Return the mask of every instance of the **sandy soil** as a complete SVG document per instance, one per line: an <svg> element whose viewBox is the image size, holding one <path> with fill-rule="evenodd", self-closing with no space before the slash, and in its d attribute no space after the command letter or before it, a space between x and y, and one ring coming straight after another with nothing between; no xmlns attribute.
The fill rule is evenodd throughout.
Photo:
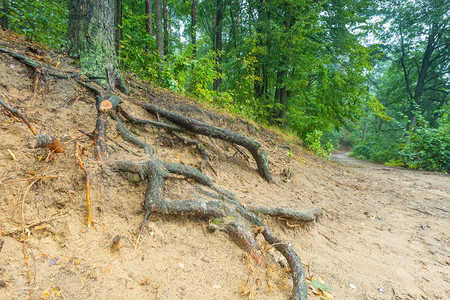
<svg viewBox="0 0 450 300"><path fill-rule="evenodd" d="M223 232L208 232L206 221L155 215L151 217L145 232L137 244L138 228L143 216L142 204L145 186L131 183L110 169L109 162L97 163L89 138L78 139L85 149L83 156L91 174L95 228L86 228L85 179L74 158L74 143L67 144L65 152L45 161L48 151L27 148L27 140L32 136L25 124L16 121L4 111L0 111L0 212L1 238L5 241L0 251L0 299L26 299L31 295L36 299L183 299L245 299L243 292L250 292L254 299L285 299L289 298L291 281L280 265L270 271L254 265L240 248ZM307 210L315 206L324 210L324 216L318 224L291 227L273 218L266 219L274 232L291 243L302 259L309 278L321 278L328 284L335 299L450 299L450 268L449 217L450 181L448 175L397 169L355 160L342 153L334 153L331 162L319 158L291 143L292 152L281 146L287 144L281 136L238 119L215 112L169 92L158 89L143 90L133 89L132 97L149 98L155 103L210 123L243 133L261 142L271 161L271 169L279 185L268 184L258 175L254 162L240 157L230 145L221 141L198 137L207 147L211 155L211 166L204 171L221 187L233 191L244 204ZM79 130L92 131L95 126L96 114L92 95L74 82L47 77L33 94L33 74L29 69L7 55L0 54L0 97L10 105L28 114L39 133L49 133L66 141L79 134ZM155 146L157 156L164 160L198 166L202 156L193 148L184 145L169 135L150 127L130 126L134 133ZM0 36L0 46L12 47L17 51L48 64L59 62L59 67L70 68L70 60L47 51L38 56L26 50L29 44L4 31ZM176 199L195 194L195 185L179 178L171 178L165 196ZM109 161L140 159L111 143ZM123 236L124 246L114 254L110 250L111 242L116 235ZM127 102L129 112L141 117L153 118ZM56 176L33 182L32 176ZM22 225L26 228L26 244L21 237ZM119 139L120 143L139 152L135 147ZM115 129L112 125L107 134L114 137Z"/></svg>

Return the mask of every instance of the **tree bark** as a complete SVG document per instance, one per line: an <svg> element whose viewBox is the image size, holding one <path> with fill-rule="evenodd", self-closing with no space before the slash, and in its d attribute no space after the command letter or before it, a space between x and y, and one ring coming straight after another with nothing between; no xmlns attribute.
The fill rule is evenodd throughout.
<svg viewBox="0 0 450 300"><path fill-rule="evenodd" d="M151 0L145 0L145 9L147 17L146 22L146 31L150 37L153 37L153 22L152 9L153 1ZM148 51L151 55L153 52L150 46L148 46Z"/></svg>
<svg viewBox="0 0 450 300"><path fill-rule="evenodd" d="M164 56L167 56L169 52L169 38L168 23L167 4L167 0L163 0L163 16L164 34Z"/></svg>
<svg viewBox="0 0 450 300"><path fill-rule="evenodd" d="M115 25L115 38L116 52L117 56L120 56L120 52L121 46L120 48L122 37L122 27L123 7L123 0L116 0L116 16Z"/></svg>
<svg viewBox="0 0 450 300"><path fill-rule="evenodd" d="M150 35L148 36L153 36L153 24L152 9L153 1L151 0L145 0L145 8L147 17L146 22L146 32Z"/></svg>
<svg viewBox="0 0 450 300"><path fill-rule="evenodd" d="M107 84L111 90L118 88L124 92L129 93L119 69L118 65L116 49L116 40L117 34L116 30L117 20L118 0L99 0L95 1L85 0L71 0L69 6L69 20L67 36L69 42L67 50L69 55L75 58L79 58L82 70L87 76L102 80L102 84Z"/></svg>
<svg viewBox="0 0 450 300"><path fill-rule="evenodd" d="M193 45L193 54L195 57L196 49L196 45L195 47L196 41L196 28L195 30L196 22L196 7L197 1L195 0L192 1L191 12L191 24L190 33L191 41L191 45Z"/></svg>
<svg viewBox="0 0 450 300"><path fill-rule="evenodd" d="M213 88L216 92L217 91L222 81L222 70L221 66L222 58L222 30L223 8L223 4L222 0L217 0L216 5L216 15L214 27L215 31L214 51L216 52L216 70L218 74L218 78L214 79Z"/></svg>
<svg viewBox="0 0 450 300"><path fill-rule="evenodd" d="M161 60L162 60L164 56L163 51L162 27L161 8L161 4L160 0L155 0L155 17L156 37L156 43L158 54Z"/></svg>
<svg viewBox="0 0 450 300"><path fill-rule="evenodd" d="M7 0L3 0L2 3L3 4L2 6L3 16L0 17L0 25L4 31L8 29L8 19L7 14L9 13L9 9L8 2Z"/></svg>

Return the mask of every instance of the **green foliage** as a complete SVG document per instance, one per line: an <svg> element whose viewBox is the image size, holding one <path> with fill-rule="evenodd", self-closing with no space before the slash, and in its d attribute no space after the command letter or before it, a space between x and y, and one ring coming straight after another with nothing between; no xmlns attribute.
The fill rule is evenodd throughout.
<svg viewBox="0 0 450 300"><path fill-rule="evenodd" d="M412 168L432 170L448 171L449 152L448 127L448 50L449 44L448 11L444 2L436 0L398 1L359 0L313 1L223 1L223 46L220 63L214 48L217 26L210 21L218 10L214 1L197 1L196 45L190 45L191 1L168 1L169 52L162 60L157 54L154 36L149 36L146 29L146 17L144 1L124 0L120 54L120 64L123 70L140 78L266 124L276 124L296 133L318 155L326 156L343 140L342 125L351 128L345 138L353 148L352 154L356 157L396 165L402 163ZM7 16L10 28L34 41L38 41L61 50L65 44L69 0L2 0L0 18ZM365 45L361 40L372 33L371 41L379 39L378 45ZM221 76L222 82L218 90L213 90L213 82ZM421 66L426 66L425 72L420 71Z"/></svg>
<svg viewBox="0 0 450 300"><path fill-rule="evenodd" d="M319 130L315 130L312 132L307 133L305 138L304 140L308 147L316 153L317 155L327 157L333 151L334 147L331 141L327 140L325 146L321 141L323 134L323 132Z"/></svg>
<svg viewBox="0 0 450 300"><path fill-rule="evenodd" d="M122 69L127 71L127 72L136 74L140 79L153 81L158 80L161 75L159 67L160 63L158 55L156 53L156 47L154 38L149 36L145 30L145 26L146 16L144 11L134 11L132 3L124 0L122 26L122 35L120 57L120 64Z"/></svg>
<svg viewBox="0 0 450 300"><path fill-rule="evenodd" d="M357 158L371 161L384 163L394 161L399 159L399 153L400 147L398 143L392 142L386 139L377 139L374 137L363 142L353 147L350 155Z"/></svg>
<svg viewBox="0 0 450 300"><path fill-rule="evenodd" d="M0 12L0 17L5 16L8 18L8 22L9 28L19 33L25 35L30 41L36 41L60 50L64 49L65 41L65 34L67 29L68 11L68 0L24 0L18 1L8 0L4 0L2 9Z"/></svg>
<svg viewBox="0 0 450 300"><path fill-rule="evenodd" d="M450 119L447 112L441 120L440 128L430 128L428 124L424 119L420 120L419 125L413 132L410 132L409 143L406 144L400 152L400 154L404 162L409 168L423 170L450 172Z"/></svg>

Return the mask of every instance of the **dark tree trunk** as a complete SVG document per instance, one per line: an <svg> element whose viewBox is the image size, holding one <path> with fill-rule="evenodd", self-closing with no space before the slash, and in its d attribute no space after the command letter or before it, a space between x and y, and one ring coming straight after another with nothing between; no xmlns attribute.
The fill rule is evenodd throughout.
<svg viewBox="0 0 450 300"><path fill-rule="evenodd" d="M153 24L152 7L153 3L152 0L145 0L145 9L147 18L146 21L146 31L151 38L153 35ZM151 55L152 53L152 51L150 47L148 47L148 50Z"/></svg>
<svg viewBox="0 0 450 300"><path fill-rule="evenodd" d="M69 21L67 34L69 43L67 50L69 55L75 58L79 58L82 70L87 76L99 79L113 90L117 87L127 93L128 91L118 66L116 51L116 34L117 0L99 0L95 1L85 0L71 0L69 6Z"/></svg>
<svg viewBox="0 0 450 300"><path fill-rule="evenodd" d="M282 54L282 61L280 65L280 69L277 73L277 82L276 87L275 98L281 106L280 110L277 112L276 117L279 120L280 124L285 124L286 117L287 99L289 92L287 88L286 80L288 76L289 64L289 51L292 47L291 43L287 40L287 52ZM291 25L291 17L289 13L287 13L289 10L289 4L286 4L286 15L284 23L285 29L284 33L287 35L290 29Z"/></svg>
<svg viewBox="0 0 450 300"><path fill-rule="evenodd" d="M191 12L191 26L190 31L191 41L191 45L193 45L193 55L195 55L196 51L196 45L195 47L196 41L196 5L197 1L195 0L192 1Z"/></svg>
<svg viewBox="0 0 450 300"><path fill-rule="evenodd" d="M152 7L153 3L152 0L145 0L146 4L145 8L146 10L147 19L146 20L146 32L150 35L148 36L153 36L153 26Z"/></svg>
<svg viewBox="0 0 450 300"><path fill-rule="evenodd" d="M163 0L163 16L164 34L164 56L167 56L169 52L169 38L168 23L167 4L167 0Z"/></svg>
<svg viewBox="0 0 450 300"><path fill-rule="evenodd" d="M275 99L280 105L281 103L281 107L277 112L275 118L279 119L280 124L283 124L286 117L286 109L287 99L288 93L286 85L284 82L287 73L286 70L282 69L277 72L277 80L275 95Z"/></svg>
<svg viewBox="0 0 450 300"><path fill-rule="evenodd" d="M215 22L214 26L215 30L215 38L214 49L216 53L216 60L217 64L216 66L216 70L219 76L219 77L215 79L213 85L213 89L217 91L222 81L222 71L221 67L222 57L222 30L223 8L223 4L222 0L217 0L217 7Z"/></svg>
<svg viewBox="0 0 450 300"><path fill-rule="evenodd" d="M265 64L262 62L255 70L256 74L261 80L254 82L254 89L255 97L258 98L262 97L264 94L267 75ZM267 15L265 11L265 0L260 0L258 7L258 22L256 26L256 31L258 34L258 39L257 46L261 47L265 46L265 41L262 35L263 31L262 24L267 21ZM257 61L261 62L261 57L259 57Z"/></svg>
<svg viewBox="0 0 450 300"><path fill-rule="evenodd" d="M2 8L3 14L0 18L0 25L4 31L5 30L8 29L8 19L7 14L9 13L9 9L8 2L7 0L3 0L2 3Z"/></svg>
<svg viewBox="0 0 450 300"><path fill-rule="evenodd" d="M161 4L160 0L155 0L155 17L156 37L156 43L158 54L161 60L163 59L163 48L162 29L161 6Z"/></svg>

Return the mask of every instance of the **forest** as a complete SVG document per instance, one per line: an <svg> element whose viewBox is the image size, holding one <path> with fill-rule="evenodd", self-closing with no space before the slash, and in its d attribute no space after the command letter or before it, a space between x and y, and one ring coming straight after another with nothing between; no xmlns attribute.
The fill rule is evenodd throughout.
<svg viewBox="0 0 450 300"><path fill-rule="evenodd" d="M126 78L137 78L227 110L262 124L278 127L299 137L305 146L325 157L338 147L348 147L354 157L396 166L404 166L415 169L450 172L449 61L449 0L355 0L320 0L316 1L292 0L252 0L248 1L200 0L185 1L159 0L101 0L114 6L112 19L115 24L114 45L118 60L118 66ZM54 0L0 0L0 26L25 36L28 40L39 42L79 59L85 73L96 76L95 71L89 68L95 57L77 57L77 49L72 48L73 38L68 36L68 29L75 25L72 17L76 4L84 1Z"/></svg>

